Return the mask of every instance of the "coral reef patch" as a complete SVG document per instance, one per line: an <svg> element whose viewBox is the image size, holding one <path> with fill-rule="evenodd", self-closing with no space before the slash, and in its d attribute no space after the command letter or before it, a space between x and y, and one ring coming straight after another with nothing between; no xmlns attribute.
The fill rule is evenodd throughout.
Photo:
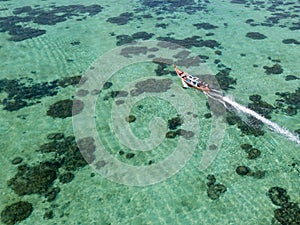
<svg viewBox="0 0 300 225"><path fill-rule="evenodd" d="M43 8L38 6L33 7L29 6L25 6L13 9L13 16L1 17L0 20L0 32L8 32L10 36L11 36L9 40L17 42L29 39L45 34L47 30L29 27L30 23L41 25L54 25L58 23L63 22L69 19L82 16L83 18L87 13L89 17L97 14L102 11L103 7L95 4L95 5L86 6L82 5L72 5L60 6L50 5L48 8L44 7Z"/></svg>
<svg viewBox="0 0 300 225"><path fill-rule="evenodd" d="M40 103L40 99L46 96L53 96L57 95L59 88L63 88L67 87L71 85L73 86L79 83L81 76L72 76L74 77L69 77L58 80L50 81L52 82L33 83L33 80L29 78L24 80L25 79L4 79L0 80L0 93L5 92L7 96L0 102L5 107L2 109L9 111L16 111L21 109L35 104Z"/></svg>
<svg viewBox="0 0 300 225"><path fill-rule="evenodd" d="M26 201L21 201L14 203L5 207L3 211L1 213L1 222L7 225L13 225L19 222L24 220L31 215L32 211L33 211L33 207L31 203Z"/></svg>

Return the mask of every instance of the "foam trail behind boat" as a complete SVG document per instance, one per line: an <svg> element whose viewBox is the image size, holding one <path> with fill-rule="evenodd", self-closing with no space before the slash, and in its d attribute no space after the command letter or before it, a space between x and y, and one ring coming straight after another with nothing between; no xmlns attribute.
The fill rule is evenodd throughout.
<svg viewBox="0 0 300 225"><path fill-rule="evenodd" d="M220 102L228 109L228 107L226 103L235 108L237 111L245 113L254 117L259 120L265 124L272 130L284 136L300 145L300 138L288 130L269 120L260 115L254 111L238 103L226 96L222 96L221 94L215 92L207 95L212 98Z"/></svg>

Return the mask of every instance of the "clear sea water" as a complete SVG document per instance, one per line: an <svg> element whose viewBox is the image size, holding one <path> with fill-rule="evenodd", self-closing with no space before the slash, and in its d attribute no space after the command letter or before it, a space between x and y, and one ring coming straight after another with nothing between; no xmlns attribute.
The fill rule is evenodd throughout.
<svg viewBox="0 0 300 225"><path fill-rule="evenodd" d="M280 187L286 190L290 202L300 203L299 177L300 173L299 145L263 126L264 135L244 134L238 126L223 122L214 132L214 116L206 119L211 111L207 105L207 96L197 90L181 88L181 81L174 75L173 62L187 72L199 75L207 74L214 77L219 73L218 81L225 95L246 106L255 97L262 100L254 102L262 114L266 105L274 107L267 114L272 121L298 135L300 127L300 96L299 92L300 66L300 2L296 0L285 1L215 0L178 0L92 1L19 1L1 0L0 5L0 93L1 109L0 144L1 148L0 197L1 223L6 224L15 224L7 221L7 207L20 201L29 203L32 207L32 212L16 224L99 224L103 225L146 224L284 224L274 217L274 210L285 206L273 204L268 194L271 187ZM52 146L48 152L39 151L49 142L56 144L70 140L74 137L79 141L90 137L94 142L91 146L95 158L91 164L76 165L81 156L60 152ZM70 113L66 116L50 116L49 109L59 101L74 98L84 103L84 109L74 117L70 116L71 104L54 109ZM47 179L40 176L41 171L33 169L47 161L59 163L53 170L56 176L37 191L31 191L32 183ZM166 133L172 131L168 125L168 119L177 118L179 113L184 121L179 128L193 133L193 137L187 137L183 134L172 138L165 138ZM215 146L218 150L206 169L201 169L200 163L206 151ZM250 159L242 146L248 144L262 152L256 159ZM17 177L18 169L21 188L28 191L20 195L11 183L12 178ZM208 194L217 184L222 184L226 191L219 191L215 199ZM236 172L237 166L245 166L252 171L243 177ZM68 182L62 182L62 174L72 173L75 177ZM48 134L63 133L66 138L55 141ZM86 77L88 82L77 85L80 77ZM20 174L22 165L27 165L27 174ZM216 180L215 184L207 185L212 174ZM66 161L73 163L74 169L66 167ZM53 199L48 199L55 189L59 188ZM129 122L129 114L134 116L135 120ZM62 145L58 148L67 151L68 147ZM287 213L287 217L292 218L296 215ZM178 50L174 45L184 46ZM171 47L162 46L167 42Z"/></svg>

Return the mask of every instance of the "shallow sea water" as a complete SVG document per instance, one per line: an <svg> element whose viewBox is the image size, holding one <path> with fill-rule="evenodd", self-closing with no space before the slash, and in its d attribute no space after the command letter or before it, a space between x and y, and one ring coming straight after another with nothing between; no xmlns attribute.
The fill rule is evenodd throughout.
<svg viewBox="0 0 300 225"><path fill-rule="evenodd" d="M258 110L268 105L274 106L268 114L273 122L299 135L300 121L299 111L300 97L299 92L300 66L298 61L300 49L300 2L293 0L287 2L235 0L177 1L160 0L156 1L139 0L135 1L72 1L72 7L68 1L53 2L43 1L37 3L29 0L17 3L13 1L0 1L0 103L1 136L0 207L2 224L13 224L6 209L13 204L21 201L30 203L33 210L17 224L213 224L284 224L274 218L274 210L287 206L273 204L267 193L273 187L280 187L286 190L290 202L300 203L299 177L300 173L299 145L263 126L264 135L245 134L235 125L224 123L213 133L215 117L205 118L211 111L207 105L207 96L193 89L182 89L180 80L173 74L173 62L187 72L198 75L210 75L210 80L216 80L216 75L224 94L245 105L252 102L248 96L260 95L262 101L255 102ZM192 137L181 135L174 138L165 138L165 133L173 130L168 128L168 119L177 118L179 113L184 122L175 129L194 132ZM66 104L52 111L57 117L50 116L49 110L58 101L75 99L84 102L84 109L72 118L71 113L72 105ZM217 184L223 184L227 190L213 199L208 193L208 175L215 175L216 181L210 188ZM75 155L73 135L81 144L85 139L90 152L83 154L91 165L83 163L81 155ZM200 170L200 162L209 147L213 148L217 146L216 156L206 169ZM245 150L240 147L244 144L250 144L262 153L256 159L249 159ZM252 171L243 177L236 173L237 166L247 166ZM46 162L58 163L44 171L32 169ZM63 133L65 138L54 140L48 138L51 133ZM280 216L282 220L290 219L296 221L296 214L288 213ZM66 173L75 175L70 181L63 183L61 177ZM129 123L125 118L130 115L135 115L135 120ZM87 78L87 82L78 84L81 76ZM162 41L168 41L170 48L162 46ZM26 191L21 194L16 189L16 185ZM22 162L16 163L15 157L22 157ZM11 184L19 169L19 177ZM48 150L44 143L52 143ZM283 199L287 194L281 193L279 198ZM178 49L173 47L178 44L184 47ZM62 110L67 114L57 116ZM46 180L40 188L37 184ZM220 145L209 140L218 140ZM45 34L35 36L33 32ZM121 163L115 164L112 158ZM162 118L153 122L158 117Z"/></svg>

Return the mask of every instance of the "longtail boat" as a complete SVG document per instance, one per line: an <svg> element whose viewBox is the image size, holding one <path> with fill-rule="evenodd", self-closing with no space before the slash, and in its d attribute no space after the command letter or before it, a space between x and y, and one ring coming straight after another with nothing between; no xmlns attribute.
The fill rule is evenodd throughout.
<svg viewBox="0 0 300 225"><path fill-rule="evenodd" d="M188 87L192 87L202 91L206 93L210 93L211 89L210 90L209 84L208 84L200 79L200 78L193 76L177 68L176 64L174 64L174 67L177 74L181 80L183 87L188 88Z"/></svg>

